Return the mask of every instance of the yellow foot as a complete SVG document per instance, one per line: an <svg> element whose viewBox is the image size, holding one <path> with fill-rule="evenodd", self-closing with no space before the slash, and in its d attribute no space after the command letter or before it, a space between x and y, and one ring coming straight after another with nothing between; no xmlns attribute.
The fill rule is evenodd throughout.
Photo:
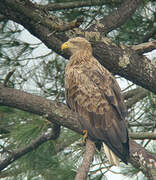
<svg viewBox="0 0 156 180"><path fill-rule="evenodd" d="M87 130L83 130L83 135L84 133L83 138L83 143L85 143L88 136L88 131Z"/></svg>

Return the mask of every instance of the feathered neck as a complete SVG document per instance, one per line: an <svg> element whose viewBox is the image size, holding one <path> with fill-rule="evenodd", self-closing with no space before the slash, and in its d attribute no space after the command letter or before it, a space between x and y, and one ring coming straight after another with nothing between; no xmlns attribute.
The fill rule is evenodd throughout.
<svg viewBox="0 0 156 180"><path fill-rule="evenodd" d="M90 61L90 60L92 56L92 52L87 50L79 50L75 52L75 54L74 52L70 58L70 64L72 65L76 64L80 64L84 62Z"/></svg>

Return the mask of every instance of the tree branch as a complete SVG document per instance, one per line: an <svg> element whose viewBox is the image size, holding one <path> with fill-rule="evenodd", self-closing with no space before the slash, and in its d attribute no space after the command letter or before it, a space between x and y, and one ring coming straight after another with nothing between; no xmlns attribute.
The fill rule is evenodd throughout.
<svg viewBox="0 0 156 180"><path fill-rule="evenodd" d="M129 133L130 138L134 139L138 139L142 140L147 139L151 139L156 140L156 133L148 132L142 132L136 133L132 132L134 133Z"/></svg>
<svg viewBox="0 0 156 180"><path fill-rule="evenodd" d="M0 13L7 17L7 18L12 20L22 25L30 31L33 35L37 37L45 43L49 48L53 50L60 55L66 58L69 58L69 52L62 52L60 47L63 42L70 38L74 36L83 36L90 41L93 47L94 56L98 59L100 63L106 67L109 70L115 74L117 74L155 93L156 93L156 65L154 64L147 58L145 56L139 55L132 49L127 47L120 47L113 43L110 39L103 37L102 33L96 32L84 32L80 29L75 29L75 31L65 32L67 33L54 33L48 37L47 35L54 31L55 32L55 28L52 30L49 26L49 24L59 22L59 24L63 23L61 19L54 17L56 16L51 15L52 18L47 17L47 14L41 11L39 13L37 8L33 6L29 6L22 1L10 0L0 0ZM132 2L135 0L131 1L135 6L138 1ZM42 23L39 22L40 18L38 17L42 17ZM104 26L107 27L107 25Z"/></svg>
<svg viewBox="0 0 156 180"><path fill-rule="evenodd" d="M141 54L151 52L151 51L156 49L156 41L151 41L153 42L148 42L136 45L131 46L131 48L137 52L137 53L141 55Z"/></svg>
<svg viewBox="0 0 156 180"><path fill-rule="evenodd" d="M39 6L40 8L48 11L54 11L68 9L79 8L84 7L97 6L101 6L105 4L106 4L110 3L109 4L113 2L113 3L116 2L121 2L118 0L113 1L109 0L102 0L104 1L98 0L94 1L90 0L86 0L82 1L69 2L63 3L50 3L46 5Z"/></svg>
<svg viewBox="0 0 156 180"><path fill-rule="evenodd" d="M78 28L83 22L83 17L78 17L77 19L73 21L68 23L62 24L59 25L59 23L56 27L55 25L55 32L59 32L66 31L76 28ZM52 34L54 33L53 31Z"/></svg>
<svg viewBox="0 0 156 180"><path fill-rule="evenodd" d="M71 111L64 105L56 102L48 100L39 96L37 96L18 90L1 86L0 87L0 105L3 105L12 107L20 109L29 112L44 116L48 117L47 118L50 122L58 124L73 130L81 134L83 134L83 130L80 124L80 118L83 118L78 115L78 114ZM156 170L156 156L147 151L140 145L134 142L135 141L130 141L130 157L131 155L129 162L131 162L133 166L138 168L139 169L147 176L152 176L151 173L151 169L152 169ZM140 158L138 152L141 153L142 158Z"/></svg>
<svg viewBox="0 0 156 180"><path fill-rule="evenodd" d="M147 93L148 91L142 88L138 87L134 89L132 89L130 90L125 92L122 94L124 98L124 100L128 100L129 99L134 97L132 96L136 96L134 95L139 94L144 91L145 92Z"/></svg>
<svg viewBox="0 0 156 180"><path fill-rule="evenodd" d="M109 39L103 37L103 41L93 41L90 37L90 40L94 49L94 55L99 61L99 62L109 70L115 74L117 74L129 80L138 85L155 93L156 93L156 83L155 78L156 80L156 64L155 64L150 60L146 57L142 55L138 55L134 50L130 48L126 48L123 46L119 47L112 43Z"/></svg>
<svg viewBox="0 0 156 180"><path fill-rule="evenodd" d="M27 153L35 149L45 142L49 140L50 140L54 139L53 140L57 138L60 130L59 126L55 126L54 129L49 132L48 131L44 133L40 136L34 140L29 144L26 147L12 151L7 158L0 162L0 171L1 171L16 160L18 159ZM57 129L57 134L56 132Z"/></svg>
<svg viewBox="0 0 156 180"><path fill-rule="evenodd" d="M131 107L133 106L139 101L143 99L147 96L147 90L142 91L144 90L140 91L140 93L135 94L133 97L128 99L128 101L126 101L126 105L127 109L133 108ZM144 88L139 88L142 89Z"/></svg>
<svg viewBox="0 0 156 180"><path fill-rule="evenodd" d="M101 32L105 34L106 34L120 26L126 22L134 13L139 5L140 5L141 1L142 0L125 0L118 9L113 11L112 13L108 15L103 17L97 24L97 22L89 27L87 30L90 31L96 31Z"/></svg>
<svg viewBox="0 0 156 180"><path fill-rule="evenodd" d="M114 17L111 22L106 21L106 23L104 22L104 18L101 20L99 28L100 32L84 32L80 29L75 29L75 31L66 32L66 34L61 32L52 34L49 38L47 35L56 30L57 25L62 23L63 24L62 20L52 15L51 15L50 19L44 11L40 11L31 3L25 3L25 1L11 0L0 0L0 13L7 18L16 22L22 25L30 31L34 35L44 42L48 47L52 49L56 52L64 57L68 58L70 53L62 53L60 49L60 45L65 41L72 36L83 36L88 39L91 43L94 49L94 55L100 62L103 65L108 69L115 74L118 74L130 80L135 83L144 87L156 93L156 65L149 61L145 56L139 55L131 48L119 47L103 36L103 33L108 33L113 29L124 23L135 11L141 0L129 0L124 3L120 8L120 13L118 8L118 10L114 12ZM30 112L40 115L46 115L51 122L64 126L73 130L79 133L82 133L82 129L79 122L80 117L75 113L71 112L65 105L57 103L53 101L47 100L41 97L32 95L21 91L4 87L0 87L0 104L13 107ZM152 176L152 169L156 170L156 157L142 147L138 143L137 145L134 141L130 141L131 155L130 162L136 167L143 171L143 173L147 176L151 178ZM106 20L108 18L112 16L107 16ZM127 15L127 18L122 17Z"/></svg>
<svg viewBox="0 0 156 180"><path fill-rule="evenodd" d="M132 127L140 127L138 126L142 127L141 126L147 127L148 126L152 126L153 128L156 127L156 125L153 121L153 123L148 122L150 123L146 122L141 122L139 123L130 123L129 126Z"/></svg>
<svg viewBox="0 0 156 180"><path fill-rule="evenodd" d="M149 180L155 180L156 178L156 156L153 156L153 154L149 152L144 148L143 148L138 144L134 141L132 140L130 140L130 151L131 153L129 162L135 167L141 170L145 175L148 179Z"/></svg>
<svg viewBox="0 0 156 180"><path fill-rule="evenodd" d="M144 42L147 42L151 37L152 39L155 34L156 36L156 27L154 26L151 30L151 31L146 34L143 38L142 42L146 43ZM155 22L154 20L154 22L153 25Z"/></svg>
<svg viewBox="0 0 156 180"><path fill-rule="evenodd" d="M9 80L14 73L16 69L14 69L8 73L5 78L4 81L3 85L6 86L7 86L7 84Z"/></svg>
<svg viewBox="0 0 156 180"><path fill-rule="evenodd" d="M87 139L86 142L86 147L85 152L83 156L83 161L81 165L78 169L75 179L76 180L86 180L87 178L88 173L90 166L90 165L92 162L95 151L95 143L93 142L89 139Z"/></svg>
<svg viewBox="0 0 156 180"><path fill-rule="evenodd" d="M126 100L126 105L128 110L129 109L133 106L140 100L141 100L147 96L148 92L147 90L139 87L134 89L133 89L123 93L124 100Z"/></svg>

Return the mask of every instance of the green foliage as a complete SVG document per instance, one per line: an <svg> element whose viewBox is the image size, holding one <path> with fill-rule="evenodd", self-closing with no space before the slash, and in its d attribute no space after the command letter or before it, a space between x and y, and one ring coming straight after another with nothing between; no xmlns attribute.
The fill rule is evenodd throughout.
<svg viewBox="0 0 156 180"><path fill-rule="evenodd" d="M57 97L58 101L63 102L65 101L64 92L64 69L67 61L50 50L47 49L40 41L36 40L20 26L12 22L4 20L3 22L0 22L0 82L3 83L5 78L9 72L15 69L15 73L11 77L7 85L19 89L45 97L52 99ZM73 180L75 175L76 170L82 159L82 155L84 151L84 147L81 142L81 136L65 128L62 128L60 136L55 142L51 140L43 144L36 149L28 153L13 163L0 174L0 178L16 179L21 180L25 178L32 180L38 179L36 180L44 179L49 180L53 179L58 180ZM46 121L44 117L41 117L15 109L1 106L0 109L0 147L1 157L4 158L8 156L8 151L10 151L22 148L29 144L49 128L52 127ZM155 16L156 2L154 1L149 1L145 0L142 5L130 19L123 25L107 35L110 37L117 43L132 45L144 42L146 36L155 26L156 14ZM143 99L142 99L129 110L129 123L137 123L137 127L130 127L130 130L135 132L146 131L150 132L155 131L156 101L156 96L150 93ZM81 27L85 29L93 22L108 14L119 6L122 1L111 1L102 6L86 7L78 8L53 12L56 16L60 16L63 20L68 21L74 20L80 16L84 16L84 22ZM105 174L110 167L106 167L107 163L102 150L101 154L97 153L95 157L96 161L92 165L89 177L90 180L99 179L105 178ZM125 167L121 167L121 174L122 174L131 178L138 177L142 177L139 171L131 166L127 166ZM140 143L147 146L154 154L156 152L155 145L153 142L145 140ZM77 0L54 0L55 3L61 2L65 3L70 2L77 2ZM145 122L153 124L149 126L141 126ZM27 37L34 39L26 42ZM156 38L153 35L151 39ZM22 39L23 35L26 38ZM129 91L131 88L127 88Z"/></svg>
<svg viewBox="0 0 156 180"><path fill-rule="evenodd" d="M50 60L44 60L42 61L42 65L39 73L41 74L40 76L36 75L35 78L34 78L37 85L41 90L43 94L43 96L45 96L53 98L57 95L59 97L59 101L64 101L64 71L66 63L65 60L56 55L55 58L54 58Z"/></svg>
<svg viewBox="0 0 156 180"><path fill-rule="evenodd" d="M123 175L130 178L131 180L133 178L135 180L147 180L147 178L142 174L141 174L139 170L130 165L126 166L125 168L125 166L121 166L120 172L123 174L121 175Z"/></svg>
<svg viewBox="0 0 156 180"><path fill-rule="evenodd" d="M147 1L145 1L130 19L124 24L122 26L115 30L113 35L112 36L112 31L110 35L114 40L115 42L119 44L121 43L129 45L133 45L141 43L145 41L147 41L149 40L145 38L147 34L151 32L155 27L155 24L156 16L154 12L153 14L154 10L155 12L156 2L152 1L147 3Z"/></svg>
<svg viewBox="0 0 156 180"><path fill-rule="evenodd" d="M76 173L72 170L74 166L72 160L72 156L70 148L67 153L70 154L71 158L68 160L66 153L61 155L56 155L59 154L59 148L56 150L55 146L62 143L65 136L66 138L65 146L66 144L68 146L80 137L75 133L66 129L62 129L61 137L55 142L51 140L41 145L36 149L29 153L28 153L13 163L8 170L7 175L10 179L13 177L19 179L25 176L29 179L34 179L40 176L42 180L44 178L49 180L53 177L57 180L61 180L65 178L72 180L75 174ZM8 127L9 132L6 134L2 144L6 149L14 150L18 149L23 148L30 143L44 132L46 132L49 127L50 129L50 125L44 118L28 113L14 109L2 107L2 110L7 113L9 111L11 112L5 116L7 117L3 119L8 122L14 122L14 124ZM3 177L5 173L2 173L1 177ZM6 153L2 154L5 158ZM70 142L67 142L69 138ZM14 119L16 121L11 121Z"/></svg>

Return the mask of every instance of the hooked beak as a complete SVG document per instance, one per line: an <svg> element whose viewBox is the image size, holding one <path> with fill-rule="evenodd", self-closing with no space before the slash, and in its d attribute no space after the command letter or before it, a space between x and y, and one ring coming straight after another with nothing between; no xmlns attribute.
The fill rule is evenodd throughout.
<svg viewBox="0 0 156 180"><path fill-rule="evenodd" d="M68 42L63 43L61 47L62 52L63 50L69 48L69 44L71 44L67 41Z"/></svg>

